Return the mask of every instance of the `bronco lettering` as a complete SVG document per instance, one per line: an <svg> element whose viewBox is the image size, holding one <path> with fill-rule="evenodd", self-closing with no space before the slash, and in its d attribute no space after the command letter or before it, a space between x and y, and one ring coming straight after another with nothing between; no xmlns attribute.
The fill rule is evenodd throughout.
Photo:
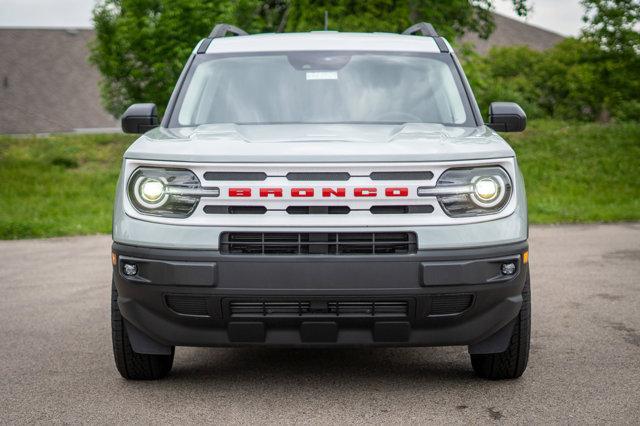
<svg viewBox="0 0 640 426"><path fill-rule="evenodd" d="M309 187L303 188L299 188L295 187L288 190L288 195L293 198L303 198L314 197L318 192L322 198L338 197L345 198L347 192L346 188L323 188L319 191ZM376 188L363 188L357 187L352 190L353 197L376 197L380 194L384 194L385 197L408 197L409 193L409 189L405 187L401 187L385 188L384 191L380 191ZM259 197L265 198L271 196L280 198L283 197L284 189L272 187L273 188L258 188ZM251 188L228 188L228 197L251 197L253 193Z"/></svg>

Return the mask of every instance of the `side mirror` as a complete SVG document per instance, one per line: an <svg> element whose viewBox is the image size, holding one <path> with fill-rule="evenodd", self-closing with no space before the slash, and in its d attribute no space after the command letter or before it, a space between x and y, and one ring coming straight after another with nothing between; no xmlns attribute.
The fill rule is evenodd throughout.
<svg viewBox="0 0 640 426"><path fill-rule="evenodd" d="M490 104L489 113L489 123L486 125L494 130L500 132L518 132L522 131L526 128L527 118L525 113L521 107L517 104L512 102L494 102Z"/></svg>
<svg viewBox="0 0 640 426"><path fill-rule="evenodd" d="M121 122L122 130L126 133L143 133L158 126L159 124L157 113L156 105L152 103L138 103L130 106L121 117Z"/></svg>

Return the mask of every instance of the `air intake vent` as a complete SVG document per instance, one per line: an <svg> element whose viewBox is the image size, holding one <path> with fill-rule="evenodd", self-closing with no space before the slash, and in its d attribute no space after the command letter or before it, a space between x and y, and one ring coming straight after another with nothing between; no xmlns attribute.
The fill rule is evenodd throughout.
<svg viewBox="0 0 640 426"><path fill-rule="evenodd" d="M167 295L165 298L167 306L173 311L179 314L194 316L209 316L207 306L207 297L172 295Z"/></svg>
<svg viewBox="0 0 640 426"><path fill-rule="evenodd" d="M220 206L208 205L204 207L204 212L208 214L265 214L267 211L266 207L262 206Z"/></svg>
<svg viewBox="0 0 640 426"><path fill-rule="evenodd" d="M370 175L370 179L375 180L385 180L389 181L394 180L422 180L427 181L433 179L433 173L428 171L424 172L418 171L413 172L411 171L403 171L401 172L372 172Z"/></svg>
<svg viewBox="0 0 640 426"><path fill-rule="evenodd" d="M395 302L377 301L375 302L329 302L329 310L338 316L347 317L353 316L362 317L368 316L379 317L408 317L408 307L407 302Z"/></svg>
<svg viewBox="0 0 640 426"><path fill-rule="evenodd" d="M288 214L349 214L351 210L348 206L291 206L286 209Z"/></svg>
<svg viewBox="0 0 640 426"><path fill-rule="evenodd" d="M263 233L234 232L221 234L220 249L222 254L245 255L398 255L416 253L417 249L417 239L415 233Z"/></svg>
<svg viewBox="0 0 640 426"><path fill-rule="evenodd" d="M206 172L204 175L205 180L210 181L264 181L267 177L266 173L262 172Z"/></svg>
<svg viewBox="0 0 640 426"><path fill-rule="evenodd" d="M271 317L275 318L296 317L329 317L352 318L379 318L383 317L406 318L409 314L409 307L407 301L255 301L249 302L233 301L228 304L231 317L238 318L254 318Z"/></svg>
<svg viewBox="0 0 640 426"><path fill-rule="evenodd" d="M434 207L431 205L399 205L395 206L391 205L382 205L378 206L372 206L369 211L373 214L425 214L434 212Z"/></svg>
<svg viewBox="0 0 640 426"><path fill-rule="evenodd" d="M351 177L349 173L343 172L296 172L291 172L286 175L288 180L293 181L348 181Z"/></svg>
<svg viewBox="0 0 640 426"><path fill-rule="evenodd" d="M432 297L430 315L428 316L452 315L456 315L462 313L472 306L473 298L473 294L456 294L454 295L441 295Z"/></svg>

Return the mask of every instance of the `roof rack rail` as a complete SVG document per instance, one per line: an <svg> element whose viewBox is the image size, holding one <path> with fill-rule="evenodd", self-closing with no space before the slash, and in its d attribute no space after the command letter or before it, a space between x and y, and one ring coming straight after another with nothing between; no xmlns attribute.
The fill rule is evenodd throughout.
<svg viewBox="0 0 640 426"><path fill-rule="evenodd" d="M228 24L222 23L216 24L209 36L212 39L224 37L229 33L233 34L237 36L244 36L249 34L247 32L235 26Z"/></svg>
<svg viewBox="0 0 640 426"><path fill-rule="evenodd" d="M432 24L424 22L420 22L413 25L403 31L402 35L411 35L419 33L423 36L426 36L434 38L434 40L442 53L448 53L449 50L443 38L439 36Z"/></svg>
<svg viewBox="0 0 640 426"><path fill-rule="evenodd" d="M434 37L438 37L438 34L432 24L424 22L420 22L413 25L406 29L402 34L405 35L411 35L415 34L419 32L424 36Z"/></svg>
<svg viewBox="0 0 640 426"><path fill-rule="evenodd" d="M212 41L217 38L223 38L228 34L232 34L236 36L245 36L249 34L247 32L235 26L228 24L220 23L215 25L209 36L202 41L198 49L197 53L200 54L206 53L207 50Z"/></svg>

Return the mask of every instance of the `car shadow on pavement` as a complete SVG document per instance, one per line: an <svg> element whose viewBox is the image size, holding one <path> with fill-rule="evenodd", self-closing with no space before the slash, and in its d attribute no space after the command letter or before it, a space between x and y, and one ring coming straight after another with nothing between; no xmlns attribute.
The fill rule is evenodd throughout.
<svg viewBox="0 0 640 426"><path fill-rule="evenodd" d="M306 381L332 382L336 380L377 380L462 381L475 380L466 348L336 348L332 349L304 348L287 349L281 348L256 348L198 349L177 348L176 362L168 380L187 381L226 381L255 383L256 376L272 382L288 381L297 378L302 378Z"/></svg>

